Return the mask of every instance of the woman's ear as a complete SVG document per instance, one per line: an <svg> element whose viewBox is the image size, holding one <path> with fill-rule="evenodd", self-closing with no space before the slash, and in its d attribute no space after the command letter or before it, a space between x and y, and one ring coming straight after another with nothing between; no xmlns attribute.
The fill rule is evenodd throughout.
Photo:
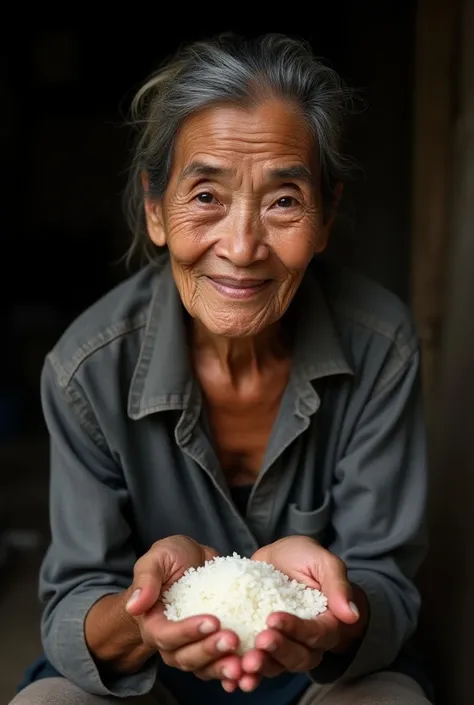
<svg viewBox="0 0 474 705"><path fill-rule="evenodd" d="M166 232L164 226L163 216L161 203L156 199L152 198L150 194L148 175L143 171L141 178L144 196L144 201L145 215L148 234L153 243L158 247L162 247L166 245Z"/></svg>

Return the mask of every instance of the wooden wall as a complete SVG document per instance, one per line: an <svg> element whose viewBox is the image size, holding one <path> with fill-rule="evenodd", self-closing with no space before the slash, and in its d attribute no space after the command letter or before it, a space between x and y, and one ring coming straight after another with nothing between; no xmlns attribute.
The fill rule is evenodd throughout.
<svg viewBox="0 0 474 705"><path fill-rule="evenodd" d="M425 390L429 411L436 383L436 374L445 308L446 278L446 256L451 247L452 237L448 230L448 214L450 171L456 72L456 37L457 13L456 0L419 0L416 35L414 135L412 237L412 306L419 328L423 350L423 369Z"/></svg>
<svg viewBox="0 0 474 705"><path fill-rule="evenodd" d="M474 432L474 45L474 0L465 0L456 7L450 0L433 2L420 2L419 28L417 138L415 194L416 198L416 218L413 265L414 305L422 333L427 406L429 414L431 469L431 491L429 511L431 550L421 578L424 603L422 618L422 637L431 659L438 692L438 705L471 705L474 701L474 670L472 665L474 621L472 602L474 591L474 455L471 443Z"/></svg>

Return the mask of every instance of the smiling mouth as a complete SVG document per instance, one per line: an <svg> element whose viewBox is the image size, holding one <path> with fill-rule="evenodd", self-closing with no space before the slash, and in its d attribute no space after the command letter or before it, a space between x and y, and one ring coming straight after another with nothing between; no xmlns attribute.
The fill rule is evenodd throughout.
<svg viewBox="0 0 474 705"><path fill-rule="evenodd" d="M206 277L218 292L229 298L240 299L249 299L255 297L267 288L272 281L268 279L253 279L251 278L241 279L226 277L217 277Z"/></svg>

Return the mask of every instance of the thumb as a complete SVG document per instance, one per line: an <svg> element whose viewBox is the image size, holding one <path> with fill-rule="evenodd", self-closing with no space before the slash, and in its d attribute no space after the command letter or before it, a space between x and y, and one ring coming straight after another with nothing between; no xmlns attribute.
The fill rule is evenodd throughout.
<svg viewBox="0 0 474 705"><path fill-rule="evenodd" d="M131 615L135 617L139 616L150 610L156 603L159 599L162 585L162 581L156 570L152 573L148 571L136 572L134 581L129 591L129 595L126 604L126 611Z"/></svg>
<svg viewBox="0 0 474 705"><path fill-rule="evenodd" d="M336 559L329 561L325 567L324 574L321 581L321 588L328 601L328 608L334 615L339 620L347 624L354 624L359 620L360 616L359 611L354 601L353 589L347 577L347 572L344 563L335 557L332 557Z"/></svg>
<svg viewBox="0 0 474 705"><path fill-rule="evenodd" d="M204 562L213 560L215 558L219 555L216 550L211 547L206 545L202 545L202 547L204 554Z"/></svg>

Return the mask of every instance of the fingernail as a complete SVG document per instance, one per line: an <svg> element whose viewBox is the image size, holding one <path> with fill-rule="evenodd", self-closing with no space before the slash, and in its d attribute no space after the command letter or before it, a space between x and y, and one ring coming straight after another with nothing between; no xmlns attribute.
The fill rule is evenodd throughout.
<svg viewBox="0 0 474 705"><path fill-rule="evenodd" d="M267 651L272 652L276 650L277 646L278 645L274 642L270 642L263 648Z"/></svg>
<svg viewBox="0 0 474 705"><path fill-rule="evenodd" d="M239 686L242 691L246 692L250 692L254 690L254 689L253 685L248 683L247 681L243 680L244 681L239 681Z"/></svg>
<svg viewBox="0 0 474 705"><path fill-rule="evenodd" d="M276 629L280 629L282 625L282 623L278 618L276 619L269 619L267 623L270 628Z"/></svg>
<svg viewBox="0 0 474 705"><path fill-rule="evenodd" d="M231 674L229 672L225 667L222 671L222 675L225 679L230 680L232 680Z"/></svg>
<svg viewBox="0 0 474 705"><path fill-rule="evenodd" d="M126 604L126 609L129 609L138 599L141 593L141 589L136 589L132 594Z"/></svg>
<svg viewBox="0 0 474 705"><path fill-rule="evenodd" d="M223 652L233 650L233 648L225 637L223 637L217 642L216 647L218 651Z"/></svg>
<svg viewBox="0 0 474 705"><path fill-rule="evenodd" d="M349 606L351 610L355 615L358 619L360 617L360 613L359 610L354 602L350 601L352 602L349 602Z"/></svg>
<svg viewBox="0 0 474 705"><path fill-rule="evenodd" d="M199 625L199 629L200 633L205 634L210 634L216 630L216 628L215 624L208 620L205 620Z"/></svg>

